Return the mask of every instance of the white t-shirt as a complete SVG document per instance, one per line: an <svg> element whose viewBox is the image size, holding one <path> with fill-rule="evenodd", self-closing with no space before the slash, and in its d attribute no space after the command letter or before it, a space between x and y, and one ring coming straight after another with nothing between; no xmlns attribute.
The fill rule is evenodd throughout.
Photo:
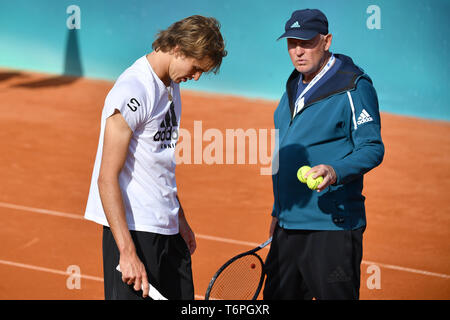
<svg viewBox="0 0 450 320"><path fill-rule="evenodd" d="M175 234L179 232L178 219L179 203L177 199L177 190L175 176L175 147L178 137L181 109L179 85L171 82L173 101L169 101L168 90L152 69L147 59L143 56L121 74L106 97L101 119L101 127L100 136L85 215L86 219L108 226L100 197L97 183L101 162L106 119L113 114L116 108L120 112L133 132L128 149L128 154L123 168L119 176L119 183L123 198L129 230L145 231L163 234Z"/></svg>

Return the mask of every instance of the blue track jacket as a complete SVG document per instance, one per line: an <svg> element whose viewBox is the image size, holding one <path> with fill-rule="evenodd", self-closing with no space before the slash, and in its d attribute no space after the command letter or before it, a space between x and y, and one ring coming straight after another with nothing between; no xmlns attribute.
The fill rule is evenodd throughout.
<svg viewBox="0 0 450 320"><path fill-rule="evenodd" d="M384 155L384 147L380 133L381 127L377 95L370 78L346 55L334 54L340 63L331 68L327 80L317 83L310 95L305 97L305 107L292 118L300 73L295 69L287 81L286 90L274 114L275 128L279 130L279 144L273 160L273 183L274 203L272 215L278 218L280 226L287 229L308 230L352 230L366 225L366 218L363 191L363 175L381 163ZM297 170L304 165L314 166L320 164L331 165L337 174L337 182L320 193L311 190L297 179Z"/></svg>

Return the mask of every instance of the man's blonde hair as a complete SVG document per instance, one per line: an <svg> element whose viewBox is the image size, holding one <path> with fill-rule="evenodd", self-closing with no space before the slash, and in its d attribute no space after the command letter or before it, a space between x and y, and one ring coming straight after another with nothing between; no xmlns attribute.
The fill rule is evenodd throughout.
<svg viewBox="0 0 450 320"><path fill-rule="evenodd" d="M178 46L179 52L185 56L199 60L208 57L212 60L211 72L218 73L222 60L227 54L223 38L220 32L220 24L215 18L209 17L204 17L199 15L195 15L186 18L174 23L165 30L159 31L156 40L152 43L152 48L157 51L167 52Z"/></svg>

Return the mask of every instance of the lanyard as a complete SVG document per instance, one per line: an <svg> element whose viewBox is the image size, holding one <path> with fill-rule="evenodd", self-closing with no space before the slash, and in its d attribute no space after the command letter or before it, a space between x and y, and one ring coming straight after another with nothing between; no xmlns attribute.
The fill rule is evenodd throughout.
<svg viewBox="0 0 450 320"><path fill-rule="evenodd" d="M301 110L304 106L304 97L307 92L329 71L334 64L335 62L335 58L333 54L332 54L329 60L325 66L313 79L308 85L302 92L297 99L295 103L295 107L294 112L292 117L294 118L297 113L301 111ZM298 81L302 81L301 79Z"/></svg>

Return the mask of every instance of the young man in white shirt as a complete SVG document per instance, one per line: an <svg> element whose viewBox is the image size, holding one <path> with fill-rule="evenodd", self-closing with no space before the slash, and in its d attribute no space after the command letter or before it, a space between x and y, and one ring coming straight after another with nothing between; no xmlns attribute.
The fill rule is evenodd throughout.
<svg viewBox="0 0 450 320"><path fill-rule="evenodd" d="M197 81L204 72L217 72L226 53L219 23L216 19L199 16L192 16L171 24L169 28L158 33L157 38L152 45L154 51L142 57L121 74L106 98L101 120L101 133L91 183L85 218L103 225L103 250L105 299L139 299L148 297L149 282L168 299L194 299L194 294L190 256L196 249L195 236L187 221L177 195L174 152L178 136L181 108L179 83L193 79ZM121 272L115 270L119 264Z"/></svg>

